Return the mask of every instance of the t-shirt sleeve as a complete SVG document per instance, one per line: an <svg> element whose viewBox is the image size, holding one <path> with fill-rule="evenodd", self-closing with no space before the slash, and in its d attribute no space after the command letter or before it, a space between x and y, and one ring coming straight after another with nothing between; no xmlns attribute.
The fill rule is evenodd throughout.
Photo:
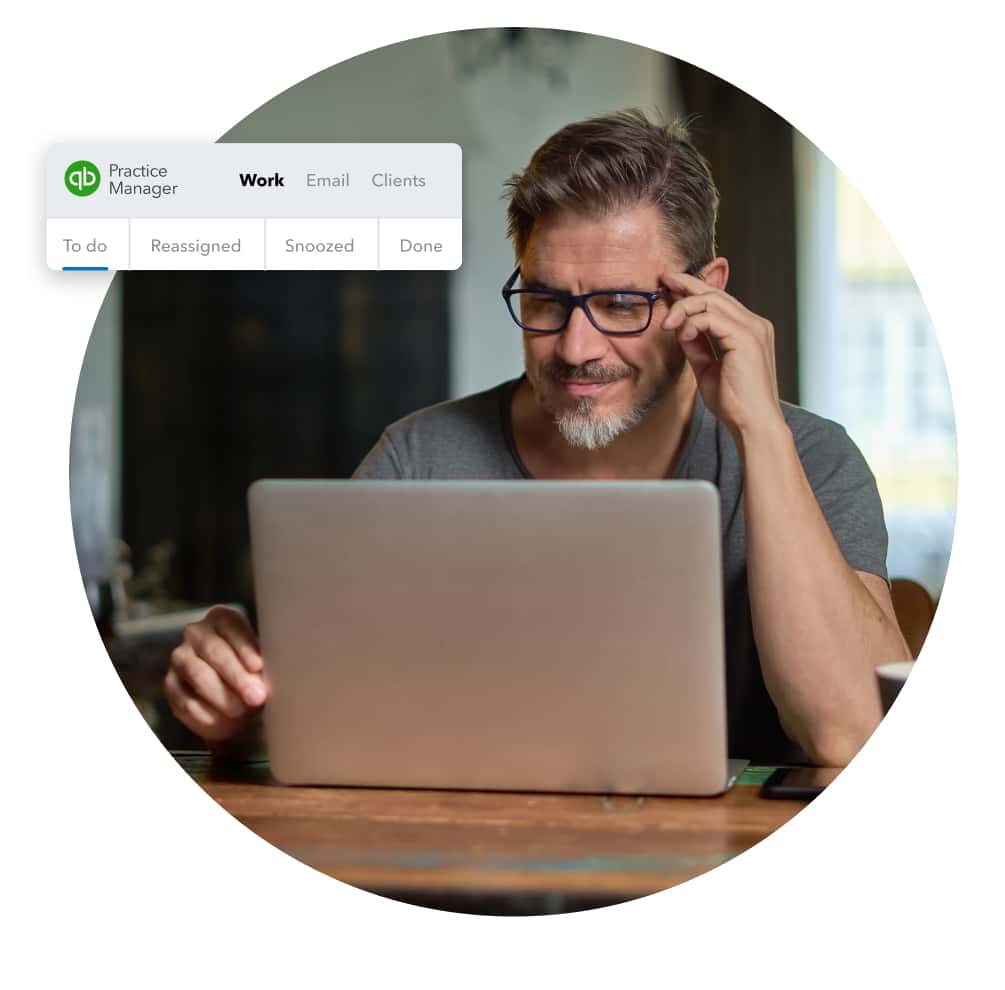
<svg viewBox="0 0 1005 990"><path fill-rule="evenodd" d="M888 539L881 500L875 479L863 455L842 427L827 420L816 420L812 426L796 436L798 448L805 472L832 533L848 564L855 570L873 573L888 581L887 562Z"/></svg>
<svg viewBox="0 0 1005 990"><path fill-rule="evenodd" d="M386 430L381 436L377 443L364 458L353 473L352 478L362 480L397 480L407 477L402 468L400 459L389 434Z"/></svg>

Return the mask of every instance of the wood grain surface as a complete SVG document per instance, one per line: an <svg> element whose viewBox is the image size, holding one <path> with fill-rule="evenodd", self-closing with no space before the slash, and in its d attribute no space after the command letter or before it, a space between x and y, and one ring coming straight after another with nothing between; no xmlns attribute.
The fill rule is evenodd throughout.
<svg viewBox="0 0 1005 990"><path fill-rule="evenodd" d="M213 799L256 834L306 865L352 885L417 903L499 913L518 913L522 902L534 913L612 903L659 891L696 877L748 849L790 819L804 806L801 802L761 799L758 787L742 783L716 799L285 786L273 782L266 764L222 764L202 755L176 757Z"/></svg>

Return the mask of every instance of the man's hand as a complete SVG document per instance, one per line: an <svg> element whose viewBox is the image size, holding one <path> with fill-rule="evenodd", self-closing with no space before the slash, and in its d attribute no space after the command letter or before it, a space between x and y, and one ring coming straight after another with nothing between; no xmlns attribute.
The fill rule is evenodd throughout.
<svg viewBox="0 0 1005 990"><path fill-rule="evenodd" d="M694 372L705 405L736 437L754 424L777 425L782 418L777 387L774 346L774 329L770 322L749 311L733 297L703 279L669 270L660 279L675 299L662 325L664 331L674 332L686 358Z"/></svg>
<svg viewBox="0 0 1005 990"><path fill-rule="evenodd" d="M165 694L173 714L191 730L208 742L221 742L235 737L245 729L253 716L264 704L270 692L256 635L241 612L225 606L214 606L202 620L186 627L182 643L173 650L164 684Z"/></svg>

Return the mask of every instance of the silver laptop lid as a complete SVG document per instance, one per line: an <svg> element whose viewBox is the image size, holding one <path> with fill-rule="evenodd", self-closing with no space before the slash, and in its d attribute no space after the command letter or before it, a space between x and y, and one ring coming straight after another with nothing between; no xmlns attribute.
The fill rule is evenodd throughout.
<svg viewBox="0 0 1005 990"><path fill-rule="evenodd" d="M274 775L287 783L711 795L727 788L726 732L719 504L716 488L703 482L374 482L260 481L248 491L260 640L274 691L266 709L266 734Z"/></svg>

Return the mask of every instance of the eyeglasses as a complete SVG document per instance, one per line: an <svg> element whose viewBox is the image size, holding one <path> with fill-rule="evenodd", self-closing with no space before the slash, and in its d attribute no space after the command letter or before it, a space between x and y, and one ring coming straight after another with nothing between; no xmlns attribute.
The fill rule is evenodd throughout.
<svg viewBox="0 0 1005 990"><path fill-rule="evenodd" d="M556 334L565 330L574 308L581 307L593 326L601 333L612 336L637 334L646 330L651 323L655 301L665 295L663 289L652 292L633 290L602 290L576 295L559 290L543 289L514 289L514 285L521 272L518 266L501 290L511 316L520 328L527 332L539 334ZM693 265L684 273L695 275L699 266Z"/></svg>

